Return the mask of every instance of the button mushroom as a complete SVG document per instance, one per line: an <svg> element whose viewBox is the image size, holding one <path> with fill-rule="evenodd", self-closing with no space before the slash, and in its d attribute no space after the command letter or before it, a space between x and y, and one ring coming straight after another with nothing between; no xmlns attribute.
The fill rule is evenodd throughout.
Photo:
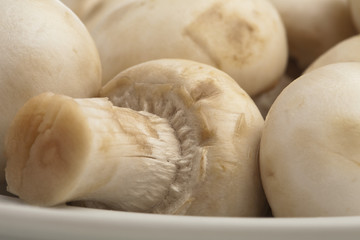
<svg viewBox="0 0 360 240"><path fill-rule="evenodd" d="M273 213L275 217L332 216L359 215L360 211L360 121L360 110L359 106L360 98L360 62L355 62L330 64L307 73L291 83L279 96L270 110L266 119L260 147L260 165L261 175L265 192Z"/></svg>
<svg viewBox="0 0 360 240"><path fill-rule="evenodd" d="M285 29L276 10L267 0L235 0L225 1L219 0L193 1L175 0L171 1L165 0L139 1L103 1L97 5L96 11L92 11L87 14L83 14L84 22L92 35L98 47L103 64L103 78L104 84L121 71L136 64L150 60L162 58L177 58L188 59L212 65L224 71L234 78L249 95L253 96L273 86L285 70L287 58L287 47Z"/></svg>
<svg viewBox="0 0 360 240"><path fill-rule="evenodd" d="M8 158L6 173L9 191L31 204L50 206L70 201L86 201L99 202L108 208L121 210L173 214L228 216L258 216L265 213L266 203L258 171L258 150L263 121L260 113L250 97L228 75L217 69L206 65L190 61L165 59L147 62L125 70L102 88L101 95L105 98L77 99L46 93L32 98L18 113L8 135L6 149Z"/></svg>
<svg viewBox="0 0 360 240"><path fill-rule="evenodd" d="M307 67L319 56L337 43L356 34L356 31L352 22L347 0L305 0L301 1L295 0L270 0L278 10L282 18L286 28L289 46L289 53L291 58L296 61L299 67L304 70Z"/></svg>
<svg viewBox="0 0 360 240"><path fill-rule="evenodd" d="M5 161L3 151L4 138L9 125L18 109L31 97L45 91L51 91L75 97L89 97L97 95L101 86L101 70L100 59L95 45L88 31L79 19L66 7L58 1L54 0L41 1L21 0L1 0L0 17L0 100L1 104L0 111L0 181L4 181L4 169Z"/></svg>

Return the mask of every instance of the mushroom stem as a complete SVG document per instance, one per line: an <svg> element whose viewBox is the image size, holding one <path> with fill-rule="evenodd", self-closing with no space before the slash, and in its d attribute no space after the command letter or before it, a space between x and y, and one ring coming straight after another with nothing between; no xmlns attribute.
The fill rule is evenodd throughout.
<svg viewBox="0 0 360 240"><path fill-rule="evenodd" d="M17 195L27 202L38 205L51 206L75 200L85 200L98 201L113 208L134 211L149 211L166 197L169 187L174 180L177 170L175 162L180 158L179 142L167 120L152 114L114 106L106 98L76 99L50 93L45 93L30 99L17 115L10 130L6 144L8 159L6 170L6 175L9 186L8 191Z"/></svg>

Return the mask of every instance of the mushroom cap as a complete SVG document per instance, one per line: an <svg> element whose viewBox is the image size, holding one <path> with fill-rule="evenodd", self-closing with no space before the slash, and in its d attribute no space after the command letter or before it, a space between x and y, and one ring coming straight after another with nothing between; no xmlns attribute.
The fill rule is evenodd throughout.
<svg viewBox="0 0 360 240"><path fill-rule="evenodd" d="M4 168L5 160L3 154L3 141L8 128L18 109L31 97L45 91L51 91L75 97L88 97L97 95L101 85L101 70L100 59L95 45L86 28L74 13L57 0L42 1L20 0L5 0L1 2L0 15L0 91L0 137L0 169ZM0 179L4 178L3 170L1 171Z"/></svg>
<svg viewBox="0 0 360 240"><path fill-rule="evenodd" d="M260 171L265 192L273 213L275 217L330 216L360 215L360 167L360 109L358 105L360 101L360 63L356 62L330 64L312 71L295 80L281 93L272 106L266 118L260 148Z"/></svg>
<svg viewBox="0 0 360 240"><path fill-rule="evenodd" d="M214 0L187 1L181 0L156 0L154 1L103 1L96 10L86 16L84 21L97 45L103 65L103 79L105 83L122 71L129 67L146 61L163 58L179 58L193 60L214 66L224 71L234 78L248 94L255 95L273 86L285 70L287 59L287 47L285 30L277 11L267 0L232 0L228 1Z"/></svg>
<svg viewBox="0 0 360 240"><path fill-rule="evenodd" d="M173 59L163 59L150 61L132 67L122 72L104 86L101 91L101 96L108 97L115 106L126 107L139 111L146 111L169 120L170 125L174 128L180 143L180 147L183 158L180 162L176 179L174 183L177 187L169 190L169 195L173 195L173 201L160 205L154 212L194 215L251 216L264 215L266 204L259 176L258 165L258 150L260 137L263 124L263 119L255 104L245 91L241 89L229 75L211 66L187 60Z"/></svg>
<svg viewBox="0 0 360 240"><path fill-rule="evenodd" d="M353 25L348 5L347 0L305 0L301 1L293 0L270 0L278 10L285 25L288 39L289 49L290 56L296 60L300 68L304 69L323 53L337 43L357 33Z"/></svg>
<svg viewBox="0 0 360 240"><path fill-rule="evenodd" d="M360 62L360 57L359 53L360 49L360 35L356 35L356 36L351 37L340 42L328 50L318 58L306 69L305 73L312 71L312 70L320 67L326 65L339 62Z"/></svg>
<svg viewBox="0 0 360 240"><path fill-rule="evenodd" d="M360 32L360 2L357 0L348 0L351 14L352 19L355 26L358 32Z"/></svg>

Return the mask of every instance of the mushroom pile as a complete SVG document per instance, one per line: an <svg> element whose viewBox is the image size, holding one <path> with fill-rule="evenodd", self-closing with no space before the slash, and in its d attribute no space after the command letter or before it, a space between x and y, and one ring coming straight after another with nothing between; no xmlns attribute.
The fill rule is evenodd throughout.
<svg viewBox="0 0 360 240"><path fill-rule="evenodd" d="M140 0L51 0L42 2L27 0L1 0L0 48L4 54L0 55L0 97L11 104L0 107L0 141L4 156L0 154L0 170L4 171L7 191L27 203L39 206L54 206L63 204L123 211L184 215L250 217L272 216L277 217L360 215L360 200L358 168L360 163L360 98L360 57L355 53L360 44L358 29L360 12L357 1L335 0L318 0L310 11L303 2L287 0L198 0L194 1Z"/></svg>

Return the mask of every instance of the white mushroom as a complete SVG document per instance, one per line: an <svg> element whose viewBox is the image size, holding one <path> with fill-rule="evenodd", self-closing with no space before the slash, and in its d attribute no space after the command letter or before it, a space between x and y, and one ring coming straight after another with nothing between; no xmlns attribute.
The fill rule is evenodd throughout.
<svg viewBox="0 0 360 240"><path fill-rule="evenodd" d="M255 95L273 86L285 70L287 58L287 47L285 30L277 11L267 0L200 0L196 1L182 0L124 1L103 1L97 5L96 9L83 16L84 20L98 47L103 65L103 80L105 84L121 71L136 64L150 60L162 58L178 58L194 60L214 66L224 71L234 78L248 94Z"/></svg>
<svg viewBox="0 0 360 240"><path fill-rule="evenodd" d="M342 41L331 48L323 54L317 59L306 69L305 73L309 72L313 70L322 66L334 63L341 62L360 62L360 35L356 35L356 36L351 37Z"/></svg>
<svg viewBox="0 0 360 240"><path fill-rule="evenodd" d="M0 103L0 157L0 181L4 180L4 169L5 161L3 153L4 136L15 114L24 103L31 97L45 91L51 91L75 97L89 97L97 95L101 85L101 70L100 59L95 45L88 31L79 19L66 7L58 1L54 0L41 1L21 0L1 0L0 17Z"/></svg>
<svg viewBox="0 0 360 240"><path fill-rule="evenodd" d="M297 63L300 68L304 69L323 53L337 43L357 33L353 25L349 9L347 0L304 0L300 1L296 0L270 0L278 10L282 18L286 28L289 46L289 54Z"/></svg>
<svg viewBox="0 0 360 240"><path fill-rule="evenodd" d="M260 113L251 99L228 75L212 67L191 61L166 59L147 62L133 67L121 73L104 87L101 93L103 97L108 97L115 107L106 98L78 99L47 93L33 98L19 111L9 133L6 147L8 159L6 174L9 191L17 195L22 199L33 204L49 206L71 201L86 201L99 202L108 208L121 210L175 214L229 216L258 216L265 213L266 203L261 184L258 168L258 150L263 121Z"/></svg>
<svg viewBox="0 0 360 240"><path fill-rule="evenodd" d="M360 110L359 106L360 100L360 62L355 62L330 64L307 73L291 83L279 96L268 113L261 141L260 152L260 165L261 175L265 192L273 213L275 217L332 216L360 215Z"/></svg>

